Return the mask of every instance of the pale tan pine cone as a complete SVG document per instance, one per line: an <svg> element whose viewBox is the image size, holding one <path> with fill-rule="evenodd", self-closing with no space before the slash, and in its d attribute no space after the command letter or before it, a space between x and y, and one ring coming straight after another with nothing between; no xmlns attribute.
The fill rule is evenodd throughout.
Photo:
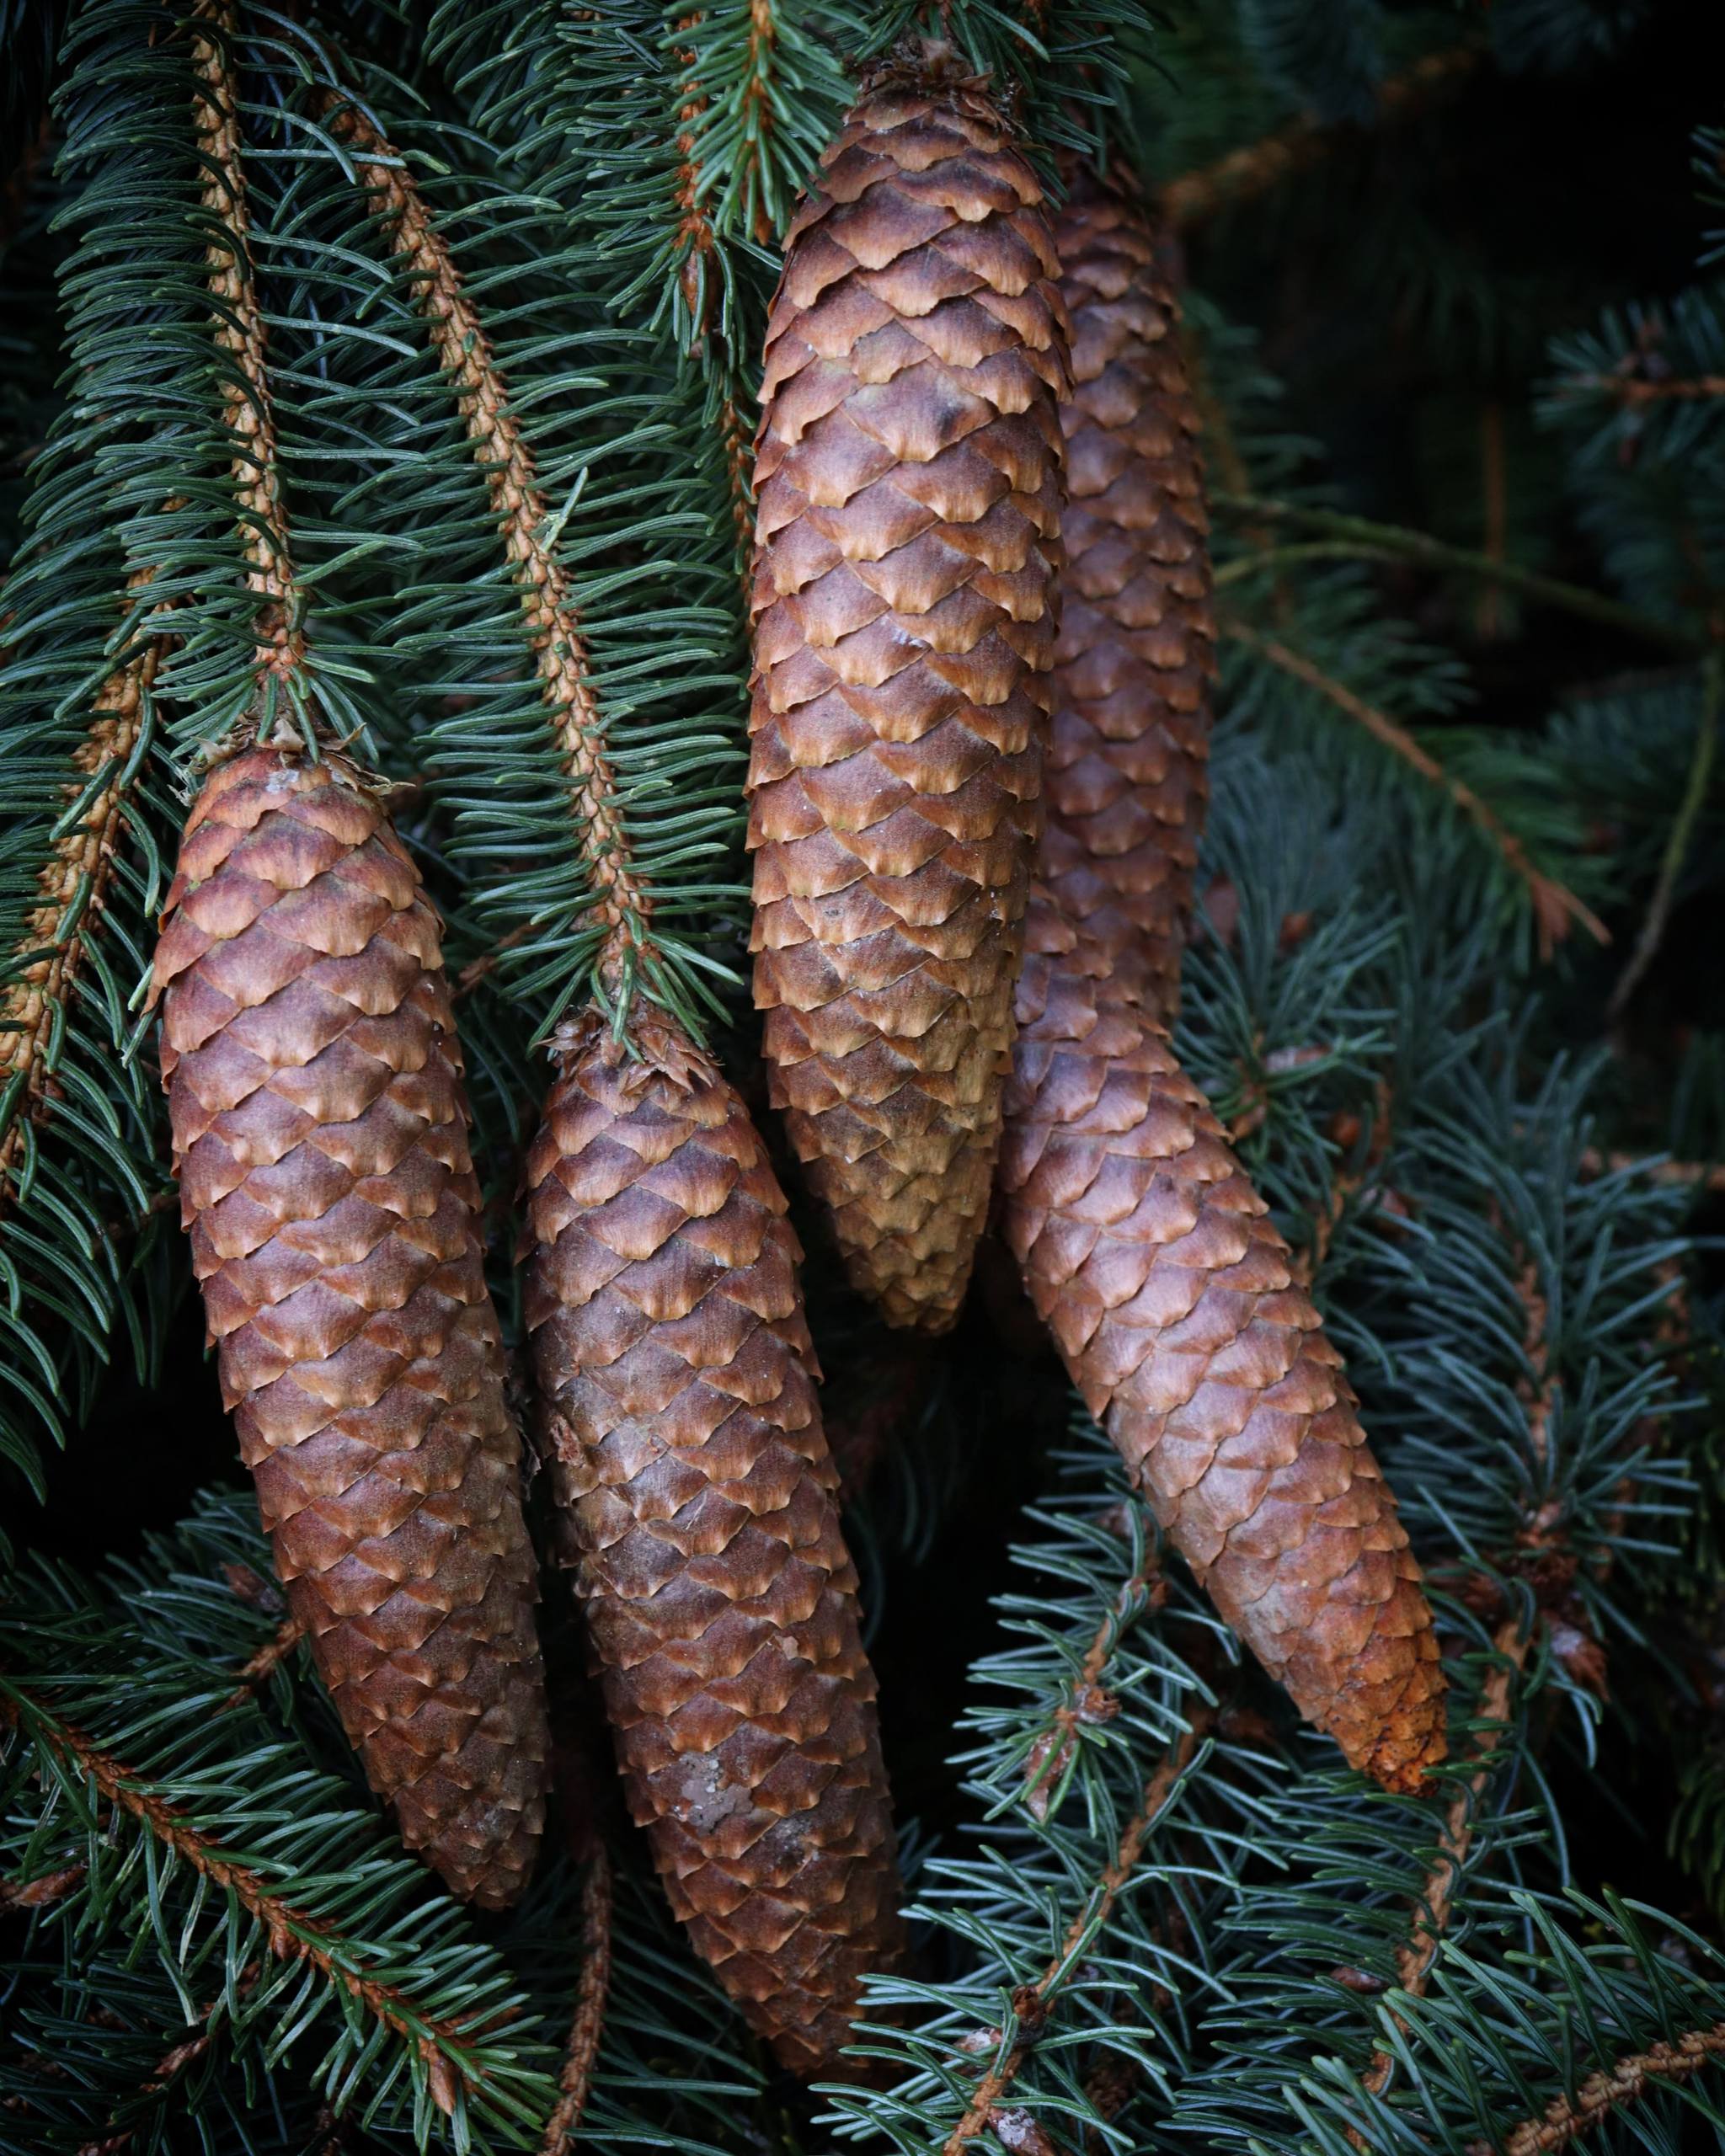
<svg viewBox="0 0 1725 2156"><path fill-rule="evenodd" d="M987 86L927 53L885 64L868 79L788 231L784 273L771 312L756 466L750 846L755 849L755 981L772 1094L855 1283L895 1324L943 1329L957 1315L985 1219L996 1153L1047 717L1060 495L1058 399L1066 386L1065 328L1042 189Z"/></svg>

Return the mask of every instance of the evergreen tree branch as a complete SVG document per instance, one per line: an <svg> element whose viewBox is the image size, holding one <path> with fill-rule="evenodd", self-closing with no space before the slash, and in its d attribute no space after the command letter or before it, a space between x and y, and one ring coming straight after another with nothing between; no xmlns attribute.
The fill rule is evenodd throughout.
<svg viewBox="0 0 1725 2156"><path fill-rule="evenodd" d="M1702 712L1684 791L1662 858L1658 880L1633 951L1608 1001L1607 1022L1616 1024L1659 949L1707 792L1715 756L1722 690L1722 661L1717 651L1710 654L1703 671Z"/></svg>
<svg viewBox="0 0 1725 2156"><path fill-rule="evenodd" d="M1189 229L1225 210L1272 190L1300 171L1316 163L1337 142L1360 139L1359 126L1330 124L1306 113L1262 140L1231 152L1214 163L1167 180L1157 192L1157 205L1163 220L1177 229ZM1384 82L1376 92L1376 120L1381 124L1412 115L1471 77L1485 55L1478 44L1465 43L1426 56L1402 73Z"/></svg>
<svg viewBox="0 0 1725 2156"><path fill-rule="evenodd" d="M608 1859L602 1847L595 1850L587 1865L582 1889L582 1961L569 2036L559 2076L559 2098L547 2122L540 2156L564 2156L581 2122L598 2060L609 1988L612 1947L611 1873Z"/></svg>
<svg viewBox="0 0 1725 2156"><path fill-rule="evenodd" d="M1586 905L1564 885L1535 867L1520 841L1472 789L1452 776L1400 725L1279 638L1263 635L1235 616L1222 616L1219 624L1222 632L1327 699L1447 795L1491 839L1507 866L1526 885L1538 926L1542 952L1548 956L1554 943L1566 935L1572 921L1583 925L1600 943L1610 942L1609 932Z"/></svg>
<svg viewBox="0 0 1725 2156"><path fill-rule="evenodd" d="M1210 495L1212 506L1262 525L1290 523L1356 546L1364 558L1390 554L1434 568L1487 578L1551 606L1685 656L1696 655L1701 639L1682 629L1578 586L1541 575L1473 550L1455 547L1419 531L1303 504L1218 489Z"/></svg>
<svg viewBox="0 0 1725 2156"><path fill-rule="evenodd" d="M141 650L134 650L96 691L87 734L71 761L85 782L68 782L75 799L72 819L58 827L36 878L40 896L0 981L0 1213L20 1166L27 1121L39 1120L47 1109L66 1004L77 989L92 929L102 913L126 828L132 785L146 743L149 702L165 648L161 637L152 637ZM140 572L131 582L134 590L147 585L150 573Z"/></svg>
<svg viewBox="0 0 1725 2156"><path fill-rule="evenodd" d="M1559 2095L1538 2116L1524 2119L1499 2136L1467 2144L1466 2156L1552 2156L1617 2111L1638 2101L1656 2088L1680 2084L1725 2056L1725 2020L1685 2031L1674 2040L1661 2039L1643 2050L1619 2057L1610 2068L1589 2075L1573 2095Z"/></svg>
<svg viewBox="0 0 1725 2156"><path fill-rule="evenodd" d="M238 91L230 72L228 47L235 29L233 0L199 0L194 18L195 125L206 164L202 205L211 232L206 254L217 351L222 360L222 394L250 590L257 600L257 665L259 674L284 683L304 662L303 604L291 564L276 433L269 388L264 334L250 252L250 213L242 165ZM262 724L266 733L274 714L266 702Z"/></svg>
<svg viewBox="0 0 1725 2156"><path fill-rule="evenodd" d="M1007 2093L1044 2029L1064 1985L1072 1977L1083 1950L1108 1920L1143 1854L1151 1829L1168 1806L1194 1760L1214 1718L1214 1710L1202 1705L1193 1710L1187 1729L1165 1755L1146 1786L1140 1806L1124 1827L1116 1851L1103 1866L1092 1890L1039 1977L1013 1997L1013 2009L1020 2033L1004 2057L980 2078L963 2116L943 2144L943 2156L960 2156L966 2145L996 2125L1001 2098Z"/></svg>
<svg viewBox="0 0 1725 2156"><path fill-rule="evenodd" d="M403 1990L355 1967L350 1945L340 1935L305 1913L253 1867L234 1859L179 1806L168 1801L149 1780L105 1751L94 1740L14 1681L0 1673L0 1724L23 1732L116 1811L136 1819L155 1839L255 1920L271 1954L285 1961L302 1963L345 1994L373 2021L409 2042L426 2069L431 2100L446 2116L454 2114L461 2086L477 2085L482 2076L470 2053L479 2031L453 2020L428 2019Z"/></svg>

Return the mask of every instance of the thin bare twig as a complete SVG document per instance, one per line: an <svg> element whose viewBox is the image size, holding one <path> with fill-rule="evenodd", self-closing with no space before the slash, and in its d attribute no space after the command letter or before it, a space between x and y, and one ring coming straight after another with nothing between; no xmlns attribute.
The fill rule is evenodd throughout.
<svg viewBox="0 0 1725 2156"><path fill-rule="evenodd" d="M1164 219L1175 227L1189 228L1225 209L1268 191L1299 171L1314 164L1336 143L1360 137L1360 131L1325 123L1312 115L1303 115L1272 135L1167 182L1159 192L1158 206ZM1377 95L1378 121L1414 112L1435 95L1457 85L1474 72L1483 56L1480 46L1466 43L1426 56L1383 84Z"/></svg>
<svg viewBox="0 0 1725 2156"><path fill-rule="evenodd" d="M1632 953L1610 995L1606 1011L1608 1024L1616 1024L1659 948L1674 900L1676 890L1706 799L1715 757L1722 684L1722 659L1717 650L1710 653L1703 670L1703 706L1685 787L1665 846L1656 885Z"/></svg>
<svg viewBox="0 0 1725 2156"><path fill-rule="evenodd" d="M1439 789L1492 840L1508 868L1526 886L1534 912L1541 951L1546 956L1577 921L1602 943L1610 942L1609 931L1582 900L1561 883L1534 867L1521 841L1472 789L1448 772L1402 725L1276 638L1264 636L1236 617L1224 616L1220 625L1224 633L1247 648L1255 650L1284 673L1320 694Z"/></svg>
<svg viewBox="0 0 1725 2156"><path fill-rule="evenodd" d="M306 1636L305 1628L298 1618L290 1616L280 1625L273 1636L243 1664L238 1673L239 1681L223 1705L230 1710L255 1698L259 1689Z"/></svg>
<svg viewBox="0 0 1725 2156"><path fill-rule="evenodd" d="M589 2095L603 2030L611 1961L611 1886L608 1859L601 1847L589 1860L583 1890L583 1958L570 2033L559 2078L560 2098L549 2117L541 2146L541 2156L563 2156L579 2126Z"/></svg>

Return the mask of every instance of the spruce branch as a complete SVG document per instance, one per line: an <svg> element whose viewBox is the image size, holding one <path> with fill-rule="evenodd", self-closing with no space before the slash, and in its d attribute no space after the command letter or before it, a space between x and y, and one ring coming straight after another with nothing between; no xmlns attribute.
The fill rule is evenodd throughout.
<svg viewBox="0 0 1725 2156"><path fill-rule="evenodd" d="M650 953L650 898L634 869L618 784L606 749L605 724L591 683L590 659L571 584L548 535L557 528L550 505L540 488L535 459L510 400L482 318L467 295L446 239L436 228L405 164L360 107L330 93L325 100L333 131L369 176L373 208L412 280L437 362L457 392L459 411L486 484L521 602L569 788L569 814L593 889L595 915L604 932L597 963L601 985L614 1000L620 1023L637 974Z"/></svg>
<svg viewBox="0 0 1725 2156"><path fill-rule="evenodd" d="M430 2097L441 2112L453 2116L461 2089L478 2085L483 2074L473 2049L481 2031L424 2015L408 1992L370 1973L356 1962L350 1943L331 1927L305 1913L293 1899L254 1867L235 1858L183 1808L168 1799L149 1778L102 1748L96 1741L5 1673L0 1672L0 1724L23 1732L105 1804L137 1821L153 1838L223 1894L258 1925L270 1953L282 1961L303 1964L345 1994L372 2022L409 2041L426 2071Z"/></svg>
<svg viewBox="0 0 1725 2156"><path fill-rule="evenodd" d="M541 2147L541 2156L564 2156L580 2125L598 2060L610 1983L612 1944L612 1898L609 1860L601 1846L590 1858L582 1886L581 1912L583 1957L569 2035L559 2075L559 2098L547 2121Z"/></svg>
<svg viewBox="0 0 1725 2156"><path fill-rule="evenodd" d="M1266 193L1317 162L1337 144L1361 139L1357 125L1327 123L1312 114L1304 114L1262 140L1229 152L1214 163L1171 179L1158 189L1157 204L1164 221L1177 229L1188 230L1226 209ZM1424 56L1404 72L1385 81L1376 92L1376 123L1381 125L1415 114L1470 78L1485 56L1477 43L1463 43Z"/></svg>
<svg viewBox="0 0 1725 2156"><path fill-rule="evenodd" d="M19 1169L27 1121L39 1120L48 1108L67 1001L76 991L93 930L101 916L126 830L131 795L146 744L151 696L165 647L155 636L131 654L97 689L86 736L72 757L72 768L83 780L67 782L74 803L36 873L39 896L0 979L0 1213ZM148 571L132 579L132 590L148 584Z"/></svg>
<svg viewBox="0 0 1725 2156"><path fill-rule="evenodd" d="M250 251L250 214L242 164L238 91L230 71L229 48L236 31L233 0L199 0L194 15L195 124L205 163L202 207L211 232L206 255L216 348L222 361L221 387L249 589L257 601L257 667L261 676L283 685L304 660L303 600L292 569L280 473L280 456L268 380L264 333ZM273 687L265 702L261 728L267 734L275 714Z"/></svg>
<svg viewBox="0 0 1725 2156"><path fill-rule="evenodd" d="M1164 1755L1145 1788L1140 1806L1124 1827L1114 1853L1103 1865L1078 1913L1072 1919L1056 1952L1039 1977L1013 1996L1012 2009L1019 2033L1001 2059L980 2078L962 2116L943 2144L943 2156L960 2156L967 2144L997 2126L1001 2102L1046 2028L1063 1988L1073 1977L1084 1951L1108 1920L1142 1858L1151 1830L1167 1810L1198 1755L1215 1718L1213 1709L1202 1704L1193 1710L1187 1728Z"/></svg>
<svg viewBox="0 0 1725 2156"><path fill-rule="evenodd" d="M296 1617L284 1618L274 1636L248 1657L238 1671L238 1682L226 1704L232 1708L251 1700L307 1636L305 1625Z"/></svg>
<svg viewBox="0 0 1725 2156"><path fill-rule="evenodd" d="M1218 622L1222 633L1325 698L1448 796L1490 839L1507 867L1525 886L1534 910L1542 953L1546 956L1577 921L1601 943L1610 942L1609 931L1578 897L1561 883L1535 867L1520 841L1471 787L1452 775L1401 725L1278 638L1263 634L1236 616L1223 615Z"/></svg>
<svg viewBox="0 0 1725 2156"><path fill-rule="evenodd" d="M1658 2087L1680 2084L1725 2056L1725 2020L1688 2031L1670 2040L1660 2039L1642 2050L1618 2057L1610 2067L1589 2076L1573 2094L1559 2095L1536 2116L1524 2119L1502 2134L1466 2144L1466 2156L1552 2156L1617 2111L1636 2103Z"/></svg>
<svg viewBox="0 0 1725 2156"><path fill-rule="evenodd" d="M1477 551L1453 546L1421 531L1362 518L1312 505L1229 489L1211 492L1211 506L1260 526L1285 523L1326 535L1366 558L1381 556L1401 557L1431 568L1492 579L1538 601L1685 656L1696 655L1700 639L1679 627L1585 589L1531 572Z"/></svg>

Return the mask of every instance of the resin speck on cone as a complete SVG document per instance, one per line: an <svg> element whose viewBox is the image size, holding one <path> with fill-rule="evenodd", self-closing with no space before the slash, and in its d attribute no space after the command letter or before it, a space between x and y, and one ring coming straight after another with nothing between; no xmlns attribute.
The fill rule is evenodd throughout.
<svg viewBox="0 0 1725 2156"><path fill-rule="evenodd" d="M786 1203L744 1104L713 1065L667 1018L637 1016L626 1048L594 1011L561 1031L554 1082L526 1170L526 1309L563 1561L573 1566L633 1817L645 1830L673 1908L726 1989L783 2064L804 2076L837 2069L864 1973L891 1967L902 1947L890 1809L852 1561L843 1541Z"/></svg>
<svg viewBox="0 0 1725 2156"><path fill-rule="evenodd" d="M772 1094L855 1283L894 1324L941 1330L956 1317L985 1220L996 1154L1047 720L1060 494L1059 398L1067 385L1065 327L1042 188L987 86L938 54L916 51L874 71L792 223L769 324L756 465L750 845L755 853L755 983Z"/></svg>
<svg viewBox="0 0 1725 2156"><path fill-rule="evenodd" d="M510 1905L527 1882L542 1829L549 1756L542 1677L533 1618L537 1576L520 1504L521 1438L505 1402L503 1350L486 1283L460 1059L435 915L371 782L340 757L254 746L211 771L188 818L156 956L154 982L181 1203L223 1388L288 1598L374 1790L392 1804L403 1836L461 1897L492 1909Z"/></svg>

